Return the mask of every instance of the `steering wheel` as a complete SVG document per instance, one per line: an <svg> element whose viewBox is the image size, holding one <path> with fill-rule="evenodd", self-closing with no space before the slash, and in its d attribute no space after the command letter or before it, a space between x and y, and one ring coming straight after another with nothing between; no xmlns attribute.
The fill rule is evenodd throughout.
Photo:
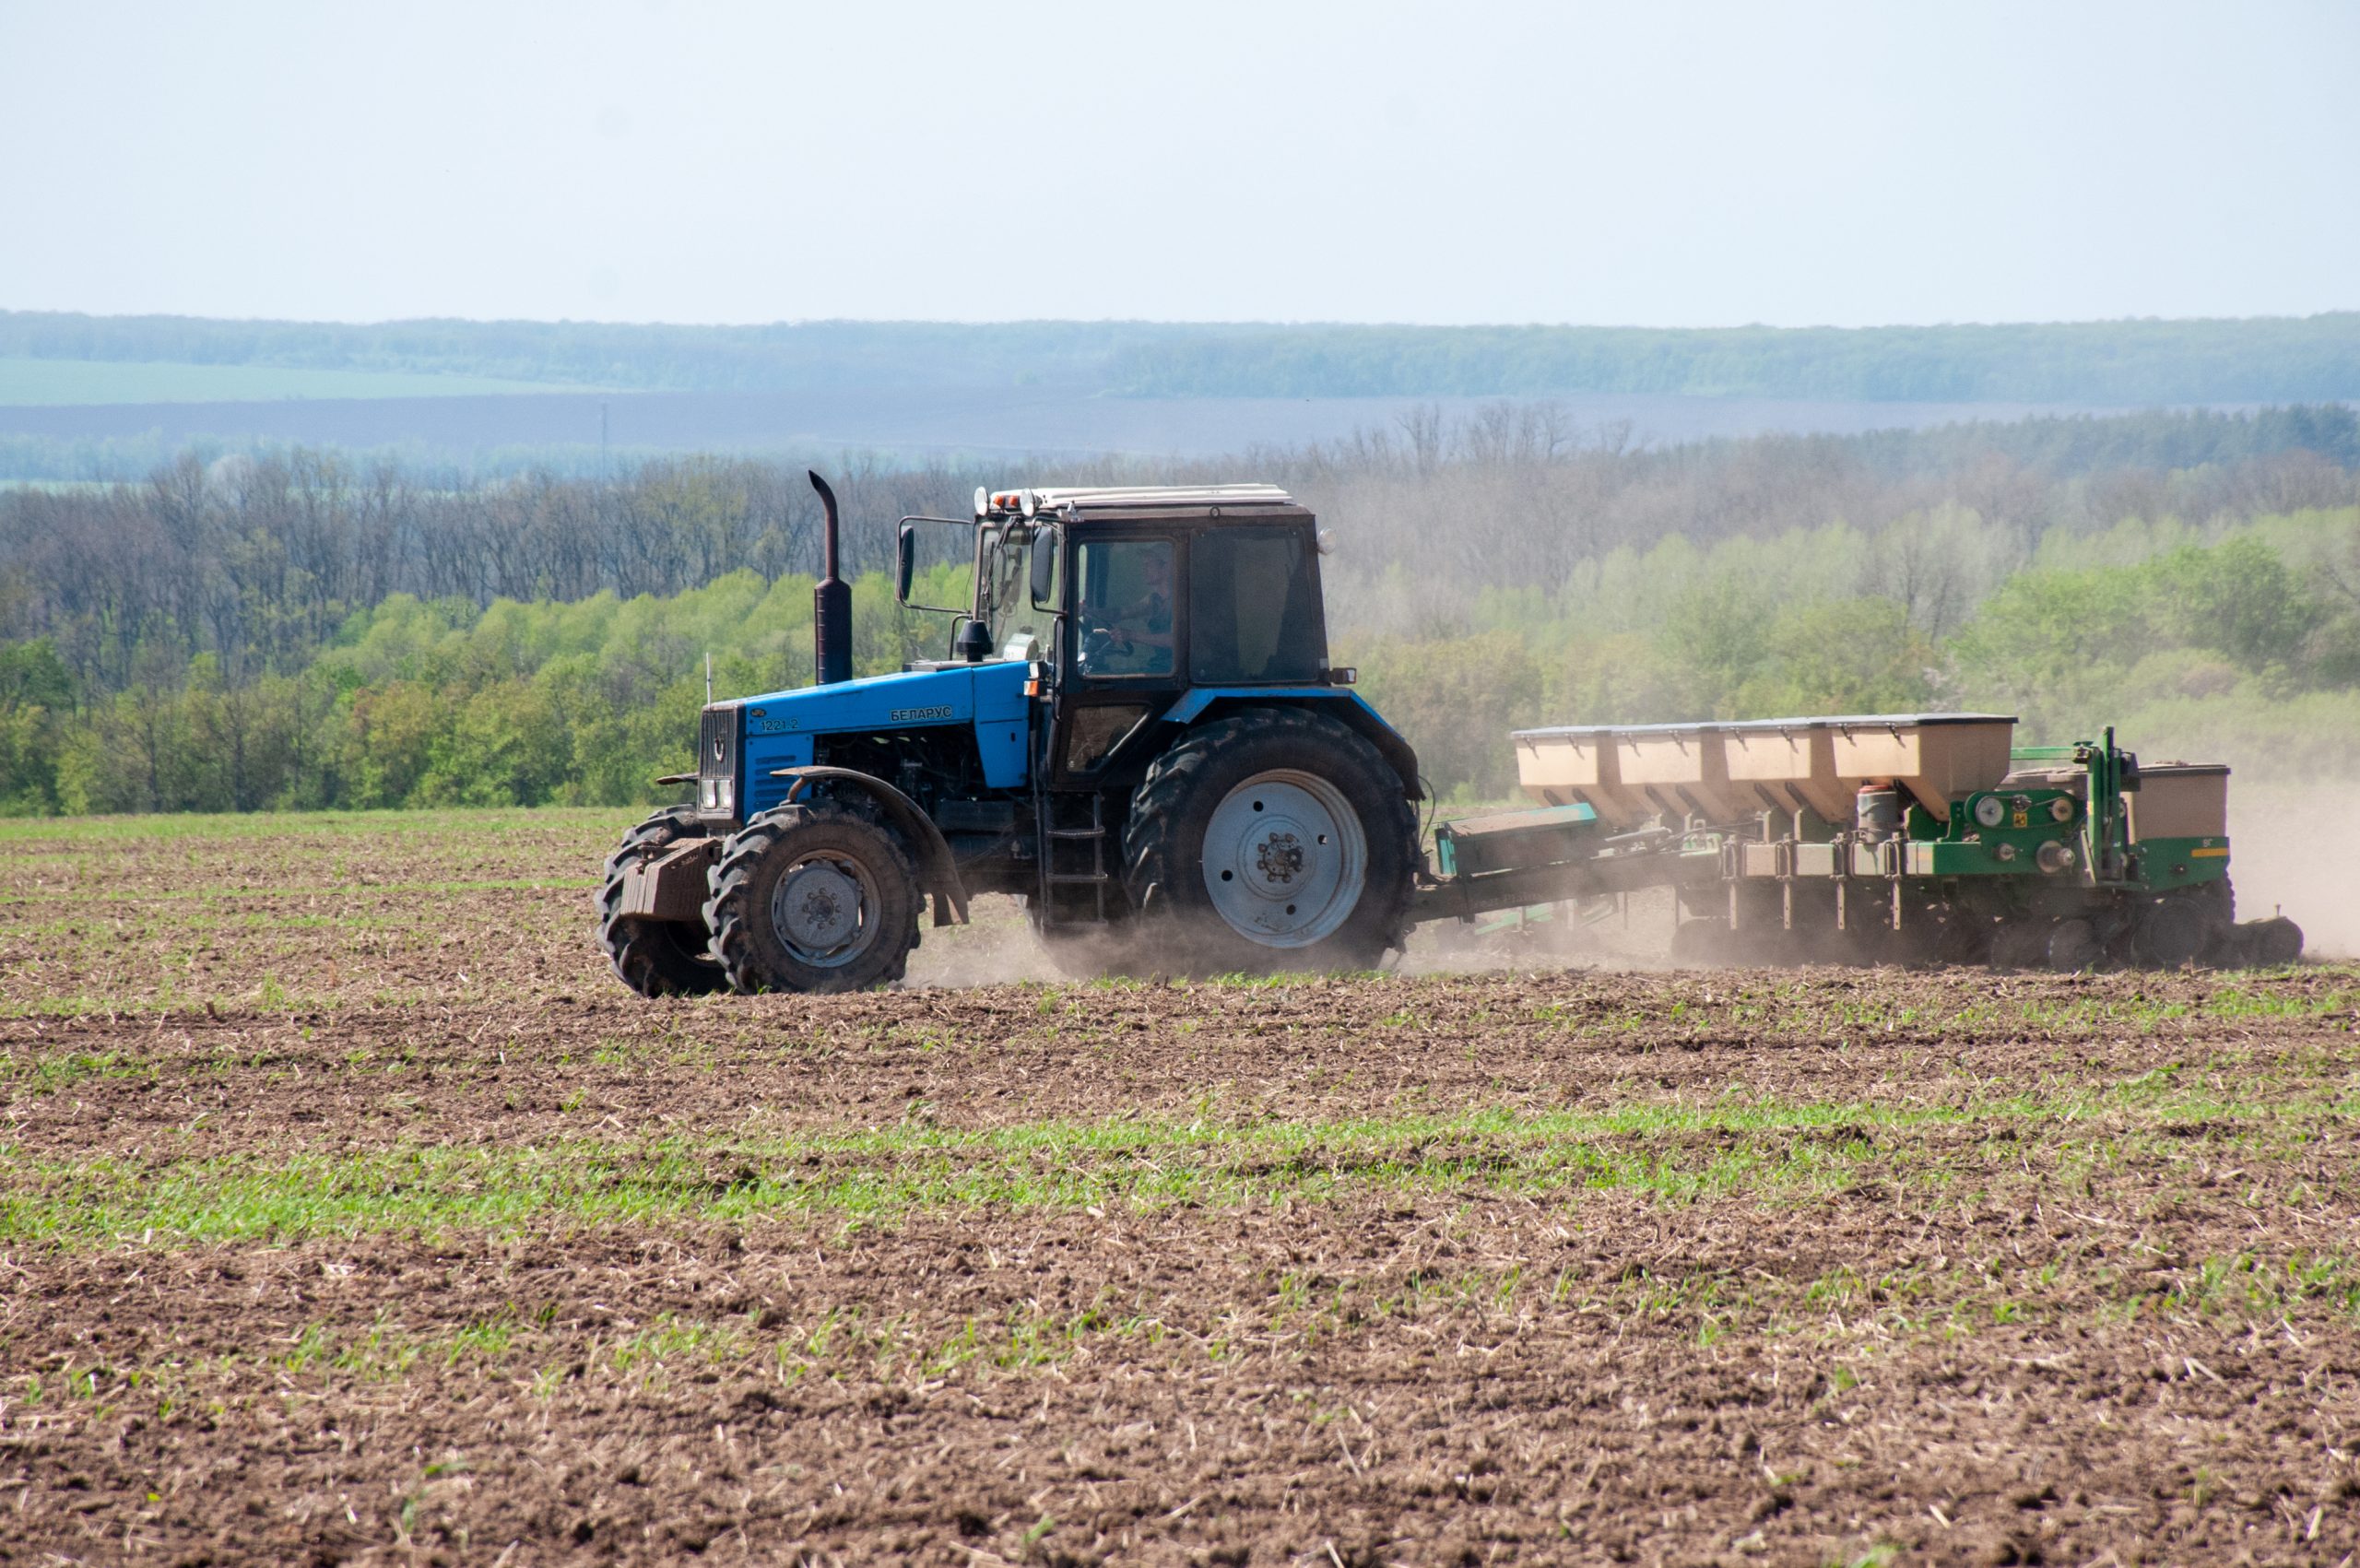
<svg viewBox="0 0 2360 1568"><path fill-rule="evenodd" d="M1102 626L1089 630L1083 636L1078 661L1085 666L1101 662L1110 655L1127 650L1129 641L1112 627Z"/></svg>

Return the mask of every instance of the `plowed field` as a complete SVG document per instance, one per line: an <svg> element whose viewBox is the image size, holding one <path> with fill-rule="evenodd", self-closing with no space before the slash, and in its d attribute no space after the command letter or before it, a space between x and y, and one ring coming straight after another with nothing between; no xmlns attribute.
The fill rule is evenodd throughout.
<svg viewBox="0 0 2360 1568"><path fill-rule="evenodd" d="M0 837L0 1562L2343 1562L2360 1541L2360 1072L2351 969L2078 978L1943 972L1650 973L1501 953L1493 971L1264 984L923 984L1032 972L1029 945L1005 909L974 930L928 936L908 991L853 998L638 1002L609 980L588 943L589 873L623 822L605 813L17 824Z"/></svg>

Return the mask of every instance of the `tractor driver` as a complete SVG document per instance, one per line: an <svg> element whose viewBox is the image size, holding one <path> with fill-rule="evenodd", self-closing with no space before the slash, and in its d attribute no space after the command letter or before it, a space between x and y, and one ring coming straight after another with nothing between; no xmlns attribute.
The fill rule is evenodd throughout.
<svg viewBox="0 0 2360 1568"><path fill-rule="evenodd" d="M1082 548L1097 560L1084 562L1079 661L1086 674L1096 676L1164 676L1174 671L1173 545L1169 540L1130 540L1087 544ZM1128 596L1116 601L1116 594L1130 589Z"/></svg>

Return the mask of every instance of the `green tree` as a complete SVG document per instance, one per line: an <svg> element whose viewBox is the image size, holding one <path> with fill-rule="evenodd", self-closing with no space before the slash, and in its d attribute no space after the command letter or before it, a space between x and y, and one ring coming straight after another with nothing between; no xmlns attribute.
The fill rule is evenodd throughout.
<svg viewBox="0 0 2360 1568"><path fill-rule="evenodd" d="M1764 635L1760 670L1739 684L1732 702L1740 717L1757 717L1922 710L1932 697L1940 657L1931 642L1911 625L1906 607L1894 600L1872 597L1830 601L1798 607L1782 614Z"/></svg>
<svg viewBox="0 0 2360 1568"><path fill-rule="evenodd" d="M348 694L342 708L341 770L347 787L345 804L362 808L384 808L409 804L428 771L435 740L446 725L443 705L431 688L412 680L393 680L381 687L361 689Z"/></svg>
<svg viewBox="0 0 2360 1568"><path fill-rule="evenodd" d="M1508 733L1537 722L1542 680L1540 667L1522 640L1506 632L1489 632L1455 640L1375 643L1360 666L1363 694L1403 733L1418 752L1422 770L1436 793L1494 800L1513 794L1516 775Z"/></svg>
<svg viewBox="0 0 2360 1568"><path fill-rule="evenodd" d="M73 717L74 681L48 638L14 644L0 644L0 815L48 815L61 809L59 778L60 751Z"/></svg>
<svg viewBox="0 0 2360 1568"><path fill-rule="evenodd" d="M2294 665L2303 657L2307 641L2329 619L2330 607L2297 579L2279 554L2260 539L2238 536L2209 548L2183 548L2155 564L2154 577L2163 595L2164 621L2185 644L2219 651L2249 670Z"/></svg>
<svg viewBox="0 0 2360 1568"><path fill-rule="evenodd" d="M410 798L415 804L485 806L549 804L567 777L574 753L560 709L548 691L525 679L504 679L484 687L460 703L430 742L428 765Z"/></svg>

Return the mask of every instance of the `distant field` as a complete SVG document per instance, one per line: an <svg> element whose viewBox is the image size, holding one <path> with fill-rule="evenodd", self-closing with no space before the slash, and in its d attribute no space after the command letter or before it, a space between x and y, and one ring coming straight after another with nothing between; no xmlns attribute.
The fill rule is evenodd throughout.
<svg viewBox="0 0 2360 1568"><path fill-rule="evenodd" d="M111 361L0 357L0 406L85 405L479 395L552 392L550 383L459 374L439 374L159 362Z"/></svg>
<svg viewBox="0 0 2360 1568"><path fill-rule="evenodd" d="M1357 430L1394 430L1409 412L1431 407L1461 419L1481 406L1481 399L1118 397L1061 388L943 390L891 386L779 393L620 393L597 396L546 386L480 396L262 396L242 403L130 404L0 402L0 435L74 441L250 442L369 448L403 445L459 455L488 448L530 448L560 465L596 452L604 405L615 450L644 456L677 452L830 452L851 447L904 454L1216 455L1347 439ZM1583 395L1553 399L1578 430L1626 428L1634 439L1663 442L1776 432L1859 433L1971 420L2121 412L2079 405L1808 402L1729 397ZM464 378L419 378L446 392L461 387Z"/></svg>
<svg viewBox="0 0 2360 1568"><path fill-rule="evenodd" d="M564 383L599 383L651 391L803 392L891 385L941 391L1056 384L1080 392L1163 398L1701 396L1832 401L2167 404L2338 400L2360 395L2360 311L2287 318L1822 328L1664 329L1570 325L1467 326L1035 321L995 323L810 321L733 325L431 320L360 324L88 315L0 310L0 352L95 360L428 369Z"/></svg>

